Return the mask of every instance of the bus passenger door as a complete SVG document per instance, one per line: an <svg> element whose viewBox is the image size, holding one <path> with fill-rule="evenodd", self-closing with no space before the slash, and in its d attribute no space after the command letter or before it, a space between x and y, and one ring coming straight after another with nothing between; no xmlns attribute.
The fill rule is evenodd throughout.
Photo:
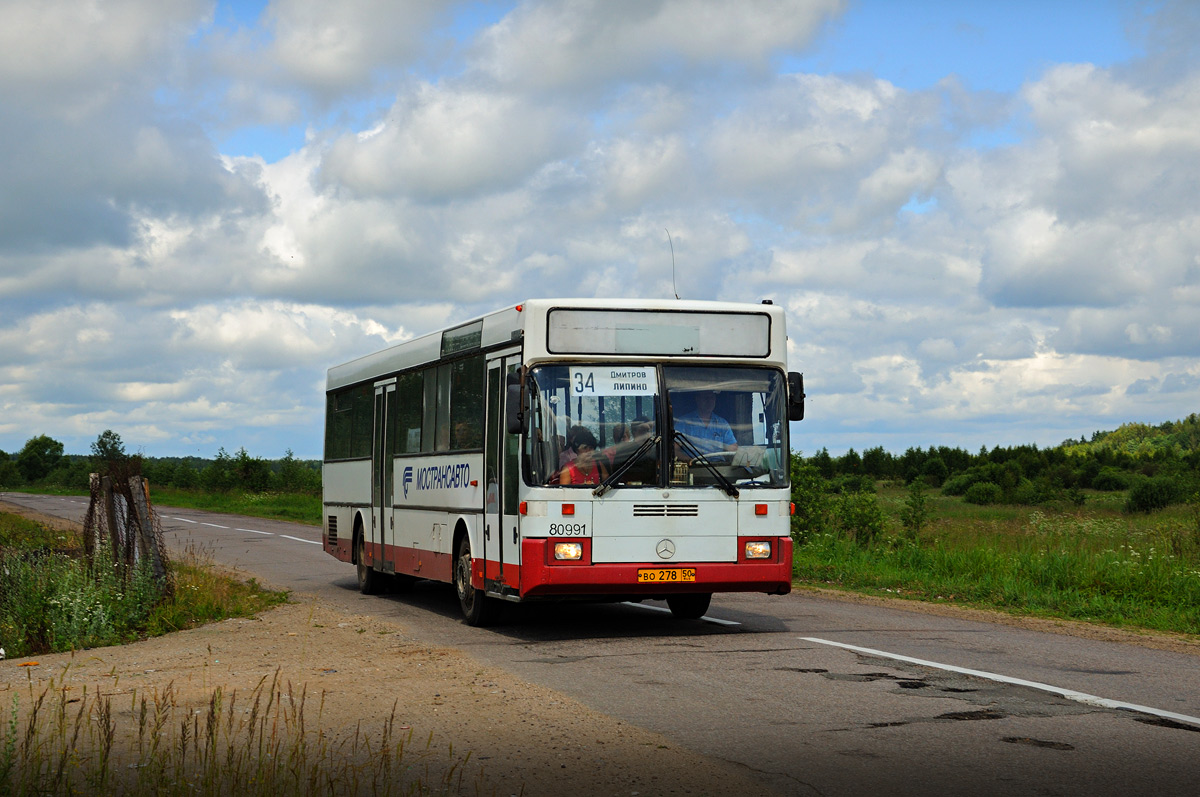
<svg viewBox="0 0 1200 797"><path fill-rule="evenodd" d="M485 471L484 543L487 566L485 574L489 590L519 589L520 545L518 518L519 436L507 433L505 419L506 383L518 378L520 359L518 355L496 357L488 363L486 438L484 459Z"/></svg>
<svg viewBox="0 0 1200 797"><path fill-rule="evenodd" d="M382 569L388 572L395 572L395 562L396 548L394 512L394 481L395 425L393 420L396 397L395 379L375 386L375 419L372 452L372 521L373 533L370 538L381 545L373 561L376 569Z"/></svg>

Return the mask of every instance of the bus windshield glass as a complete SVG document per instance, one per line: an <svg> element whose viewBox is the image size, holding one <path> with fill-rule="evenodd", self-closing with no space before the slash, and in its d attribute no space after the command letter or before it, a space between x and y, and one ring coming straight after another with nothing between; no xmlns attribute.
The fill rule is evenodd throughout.
<svg viewBox="0 0 1200 797"><path fill-rule="evenodd" d="M719 487L723 480L739 487L779 487L787 485L787 425L785 421L785 385L781 372L766 368L581 363L533 367L527 382L531 416L525 447L528 483L541 486L595 485L606 481L615 486ZM670 403L674 429L665 422L664 395Z"/></svg>
<svg viewBox="0 0 1200 797"><path fill-rule="evenodd" d="M630 485L659 485L660 446L648 441L658 438L658 372L653 365L622 364L589 364L543 366L532 369L528 381L532 412L530 431L526 441L531 485L569 485L598 484L636 455L637 462L631 464L616 483Z"/></svg>
<svg viewBox="0 0 1200 797"><path fill-rule="evenodd" d="M739 487L779 487L787 485L787 453L786 388L782 373L773 369L708 366L666 366L662 368L665 393L671 409L673 425L668 451L670 455L669 482L671 486L716 486L724 480Z"/></svg>

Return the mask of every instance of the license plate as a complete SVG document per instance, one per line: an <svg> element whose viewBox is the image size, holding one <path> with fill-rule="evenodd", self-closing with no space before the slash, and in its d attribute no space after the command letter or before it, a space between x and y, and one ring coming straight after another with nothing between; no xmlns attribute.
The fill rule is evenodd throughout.
<svg viewBox="0 0 1200 797"><path fill-rule="evenodd" d="M637 583L672 583L695 582L696 578L696 570L692 568L656 568L652 569L638 569L637 574Z"/></svg>

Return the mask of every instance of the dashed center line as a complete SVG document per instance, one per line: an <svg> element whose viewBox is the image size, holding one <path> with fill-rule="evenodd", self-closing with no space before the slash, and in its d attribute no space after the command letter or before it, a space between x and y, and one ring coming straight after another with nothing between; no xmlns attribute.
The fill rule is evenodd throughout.
<svg viewBox="0 0 1200 797"><path fill-rule="evenodd" d="M264 531L240 528L236 528L235 530L243 532L253 533L263 535L273 536L273 533Z"/></svg>
<svg viewBox="0 0 1200 797"><path fill-rule="evenodd" d="M230 527L212 523L205 522L201 522L201 525L224 529L229 529Z"/></svg>
<svg viewBox="0 0 1200 797"><path fill-rule="evenodd" d="M281 534L280 537L300 542L312 544L320 545L323 544L319 541L308 540L288 535Z"/></svg>

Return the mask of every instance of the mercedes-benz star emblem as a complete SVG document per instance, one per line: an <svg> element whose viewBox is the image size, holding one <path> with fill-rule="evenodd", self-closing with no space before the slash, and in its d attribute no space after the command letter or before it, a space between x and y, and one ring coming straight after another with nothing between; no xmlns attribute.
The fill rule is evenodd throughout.
<svg viewBox="0 0 1200 797"><path fill-rule="evenodd" d="M656 547L656 551L660 558L665 559L669 559L673 557L676 549L674 543L669 539L664 539L659 541Z"/></svg>

